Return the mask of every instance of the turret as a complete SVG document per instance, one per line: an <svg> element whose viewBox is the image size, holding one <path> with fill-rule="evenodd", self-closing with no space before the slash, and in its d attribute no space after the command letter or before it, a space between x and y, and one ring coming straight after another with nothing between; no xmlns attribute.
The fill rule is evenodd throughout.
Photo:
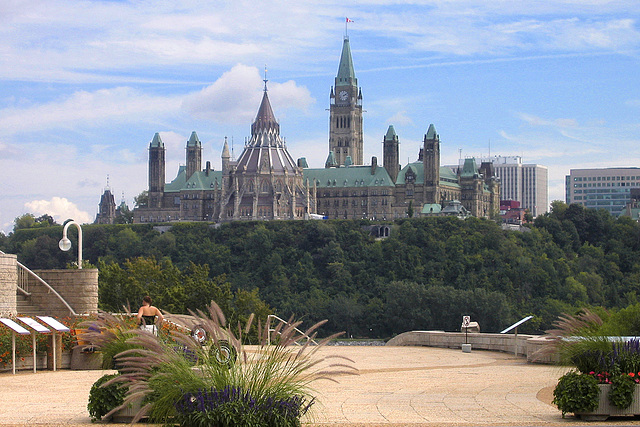
<svg viewBox="0 0 640 427"><path fill-rule="evenodd" d="M165 178L165 146L158 132L155 134L149 146L149 198L149 202L148 206L151 208L158 208L162 207L162 197L164 192Z"/></svg>
<svg viewBox="0 0 640 427"><path fill-rule="evenodd" d="M202 146L200 141L195 131L193 131L187 143L186 150L186 181L196 172L202 169L201 161L202 163Z"/></svg>
<svg viewBox="0 0 640 427"><path fill-rule="evenodd" d="M383 164L393 183L395 183L397 177L400 169L399 158L399 139L392 124L390 125L386 134L383 139Z"/></svg>
<svg viewBox="0 0 640 427"><path fill-rule="evenodd" d="M430 124L424 139L423 163L424 167L424 203L440 203L439 191L438 190L440 178L440 141L434 125Z"/></svg>

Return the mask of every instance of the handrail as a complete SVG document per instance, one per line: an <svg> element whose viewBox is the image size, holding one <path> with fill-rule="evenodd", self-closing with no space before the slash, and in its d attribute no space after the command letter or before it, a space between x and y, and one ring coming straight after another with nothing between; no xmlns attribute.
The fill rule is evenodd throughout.
<svg viewBox="0 0 640 427"><path fill-rule="evenodd" d="M272 318L276 319L282 323L289 325L289 322L286 321L282 319L275 315L268 315L267 318L267 322L270 326L270 319ZM318 345L318 343L307 335L307 334L296 328L293 329L305 337L316 345ZM274 329L270 327L268 329L267 344L270 345L270 342L271 332L275 332L275 329ZM300 345L296 342L295 343L296 345Z"/></svg>
<svg viewBox="0 0 640 427"><path fill-rule="evenodd" d="M39 276L28 268L16 260L18 266L28 273L42 284L60 300L68 309L73 316L79 316L73 309L59 293L44 280ZM26 295L31 295L28 291L19 287L20 290ZM0 254L6 254L0 250Z"/></svg>

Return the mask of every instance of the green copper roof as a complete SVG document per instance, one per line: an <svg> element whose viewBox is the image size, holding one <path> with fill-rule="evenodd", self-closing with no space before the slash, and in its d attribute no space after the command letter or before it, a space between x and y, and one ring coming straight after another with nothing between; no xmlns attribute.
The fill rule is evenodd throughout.
<svg viewBox="0 0 640 427"><path fill-rule="evenodd" d="M335 156L335 155L333 151L330 151L327 159L325 163L325 167L327 168L334 167L338 166Z"/></svg>
<svg viewBox="0 0 640 427"><path fill-rule="evenodd" d="M195 131L193 131L187 143L187 147L200 147L201 145L201 143Z"/></svg>
<svg viewBox="0 0 640 427"><path fill-rule="evenodd" d="M306 157L302 157L297 160L297 166L301 168L309 168L308 163L306 159Z"/></svg>
<svg viewBox="0 0 640 427"><path fill-rule="evenodd" d="M442 209L440 204L435 203L433 204L424 204L421 213L424 214L435 214L440 213Z"/></svg>
<svg viewBox="0 0 640 427"><path fill-rule="evenodd" d="M435 127L433 124L430 124L428 129L427 131L426 138L429 139L434 139L438 137Z"/></svg>
<svg viewBox="0 0 640 427"><path fill-rule="evenodd" d="M346 156L344 164L344 166L349 166L353 165L353 162L351 156Z"/></svg>
<svg viewBox="0 0 640 427"><path fill-rule="evenodd" d="M394 140L397 135L393 125L390 125L384 139L387 140Z"/></svg>
<svg viewBox="0 0 640 427"><path fill-rule="evenodd" d="M154 147L158 147L162 148L165 146L164 145L159 133L155 133L153 139L150 144L150 148Z"/></svg>
<svg viewBox="0 0 640 427"><path fill-rule="evenodd" d="M356 84L355 79L356 79L351 53L349 39L345 37L337 76L336 79L336 85Z"/></svg>
<svg viewBox="0 0 640 427"><path fill-rule="evenodd" d="M406 174L410 168L416 176L415 181L416 184L424 184L424 164L421 162L415 162L407 165L400 171L396 180L396 184L406 184ZM454 172L450 168L444 167L440 167L440 185L459 188L458 178Z"/></svg>
<svg viewBox="0 0 640 427"><path fill-rule="evenodd" d="M176 177L172 182L165 184L165 192L172 192L176 193L185 190L211 190L215 189L216 185L222 185L222 171L216 171L210 170L207 175L207 171L200 171L194 172L187 182L186 177L186 166L180 166Z"/></svg>
<svg viewBox="0 0 640 427"><path fill-rule="evenodd" d="M467 158L464 163L463 168L461 175L461 177L475 177L478 173L478 169L474 158Z"/></svg>
<svg viewBox="0 0 640 427"><path fill-rule="evenodd" d="M375 168L374 174L371 174L372 166L352 166L348 167L311 169L303 169L304 180L308 179L311 186L315 180L317 188L369 187L384 186L392 186L393 183L385 168L379 166Z"/></svg>

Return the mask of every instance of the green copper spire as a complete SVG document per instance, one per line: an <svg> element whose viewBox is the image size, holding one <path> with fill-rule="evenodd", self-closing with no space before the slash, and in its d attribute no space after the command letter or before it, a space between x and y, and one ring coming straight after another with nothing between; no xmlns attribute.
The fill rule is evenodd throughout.
<svg viewBox="0 0 640 427"><path fill-rule="evenodd" d="M384 139L387 140L393 140L397 135L393 125L390 125Z"/></svg>
<svg viewBox="0 0 640 427"><path fill-rule="evenodd" d="M430 124L428 129L427 131L426 138L429 139L436 139L438 136L434 125L432 124Z"/></svg>
<svg viewBox="0 0 640 427"><path fill-rule="evenodd" d="M357 85L357 80L355 76L355 73L351 54L350 45L348 37L345 37L339 66L338 73L336 79L336 86L341 85L345 85L350 84Z"/></svg>
<svg viewBox="0 0 640 427"><path fill-rule="evenodd" d="M153 139L150 144L150 147L164 147L164 145L159 133L155 133Z"/></svg>
<svg viewBox="0 0 640 427"><path fill-rule="evenodd" d="M187 143L187 146L190 147L197 147L201 146L201 143L195 131L193 131Z"/></svg>

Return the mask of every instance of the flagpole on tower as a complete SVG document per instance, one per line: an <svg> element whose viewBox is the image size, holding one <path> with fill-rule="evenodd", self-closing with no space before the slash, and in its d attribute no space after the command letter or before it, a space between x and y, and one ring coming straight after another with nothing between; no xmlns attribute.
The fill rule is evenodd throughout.
<svg viewBox="0 0 640 427"><path fill-rule="evenodd" d="M353 22L355 22L347 17L345 19L345 39L348 39L348 23Z"/></svg>

